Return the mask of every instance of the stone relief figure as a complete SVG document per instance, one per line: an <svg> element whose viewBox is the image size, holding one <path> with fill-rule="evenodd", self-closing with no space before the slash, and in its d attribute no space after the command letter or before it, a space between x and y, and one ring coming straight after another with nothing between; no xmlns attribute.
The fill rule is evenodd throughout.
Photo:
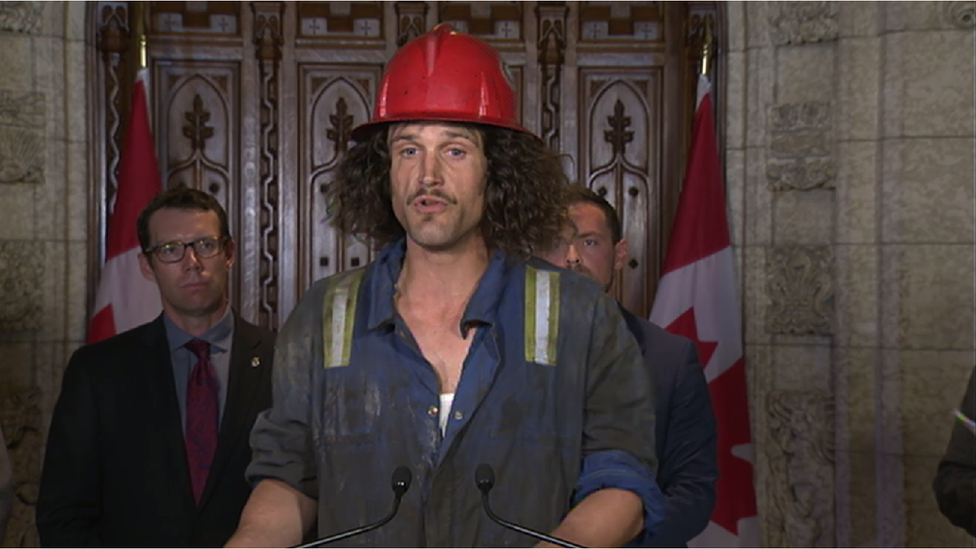
<svg viewBox="0 0 976 549"><path fill-rule="evenodd" d="M38 30L42 13L43 7L40 2L27 1L8 1L4 2L0 2L0 30L22 33L32 33Z"/></svg>
<svg viewBox="0 0 976 549"><path fill-rule="evenodd" d="M823 391L774 391L767 396L766 407L769 415L771 448L767 453L773 486L769 491L773 499L770 515L767 520L768 542L773 546L796 547L833 547L833 403L831 397Z"/></svg>
<svg viewBox="0 0 976 549"><path fill-rule="evenodd" d="M35 388L28 390L11 391L0 394L0 427L3 431L13 472L13 483L14 501L7 525L5 538L0 543L6 547L37 547L39 544L34 517L40 473L40 450L43 443L41 435L41 413L39 405L39 391Z"/></svg>

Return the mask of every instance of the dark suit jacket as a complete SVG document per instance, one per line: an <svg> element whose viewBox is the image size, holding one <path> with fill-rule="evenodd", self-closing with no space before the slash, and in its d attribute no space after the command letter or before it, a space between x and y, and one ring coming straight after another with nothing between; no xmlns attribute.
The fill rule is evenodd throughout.
<svg viewBox="0 0 976 549"><path fill-rule="evenodd" d="M655 385L657 397L655 439L659 463L657 482L667 501L664 519L653 536L644 536L633 541L632 545L648 547L682 547L707 526L715 501L715 484L718 478L716 439L716 425L707 384L694 343L689 339L672 334L620 307L631 333L637 340Z"/></svg>
<svg viewBox="0 0 976 549"><path fill-rule="evenodd" d="M947 449L939 465L933 486L940 510L954 525L965 529L971 535L976 536L976 442L975 435L961 422L955 421ZM971 374L963 400L959 409L965 416L971 419L976 418L976 368Z"/></svg>
<svg viewBox="0 0 976 549"><path fill-rule="evenodd" d="M230 360L229 383L213 468L206 484L199 509L193 501L173 374L162 315L156 320L101 342L81 348L74 353L65 372L61 392L52 419L37 504L37 524L42 545L62 547L105 546L221 547L235 530L251 489L243 474L250 460L249 433L258 412L271 407L271 374L275 334L236 317Z"/></svg>

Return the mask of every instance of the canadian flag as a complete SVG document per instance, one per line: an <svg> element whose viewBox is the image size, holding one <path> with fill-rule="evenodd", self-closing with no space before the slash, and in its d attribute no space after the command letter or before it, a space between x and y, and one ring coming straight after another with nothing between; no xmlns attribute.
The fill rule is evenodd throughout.
<svg viewBox="0 0 976 549"><path fill-rule="evenodd" d="M692 547L754 547L759 545L758 521L753 480L753 458L739 306L735 281L734 261L726 212L726 206L714 127L710 85L706 76L701 75L698 84L698 100L688 166L659 286L650 319L654 323L695 342L704 368L717 421L718 466L720 475L716 488L716 504L707 528L688 544Z"/></svg>
<svg viewBox="0 0 976 549"><path fill-rule="evenodd" d="M157 286L143 277L140 271L138 256L141 251L137 235L136 222L139 214L153 197L161 190L161 180L150 127L147 94L148 72L142 68L137 77L133 92L130 115L120 161L117 193L114 207L108 222L105 261L95 299L94 313L89 326L87 342L94 343L150 321L162 311Z"/></svg>

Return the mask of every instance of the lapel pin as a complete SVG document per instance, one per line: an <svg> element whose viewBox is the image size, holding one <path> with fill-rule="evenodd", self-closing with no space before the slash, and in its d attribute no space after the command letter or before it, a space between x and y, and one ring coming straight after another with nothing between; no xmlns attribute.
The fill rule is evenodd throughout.
<svg viewBox="0 0 976 549"><path fill-rule="evenodd" d="M251 366L253 367L257 367L261 364L260 357L256 356L252 358L251 362Z"/></svg>

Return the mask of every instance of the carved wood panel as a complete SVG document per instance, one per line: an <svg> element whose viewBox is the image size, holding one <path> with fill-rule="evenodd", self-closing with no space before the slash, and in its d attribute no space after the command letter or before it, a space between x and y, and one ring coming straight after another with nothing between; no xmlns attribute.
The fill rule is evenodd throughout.
<svg viewBox="0 0 976 549"><path fill-rule="evenodd" d="M659 108L662 93L660 71L654 68L623 69L618 66L581 69L581 116L580 142L586 144L581 157L581 181L604 197L617 209L630 250L630 258L617 274L613 290L615 297L637 312L644 313L650 310L653 297L648 291L646 280L659 269L657 241L649 236L649 228L657 226L658 187L661 180L660 166L661 124Z"/></svg>
<svg viewBox="0 0 976 549"><path fill-rule="evenodd" d="M352 144L350 137L352 129L368 120L374 95L382 70L381 66L324 65L312 64L300 66L299 131L300 177L302 182L299 238L300 248L309 252L301 280L304 288L318 279L351 268L361 267L373 259L373 251L369 243L334 231L328 222L324 193L342 156Z"/></svg>
<svg viewBox="0 0 976 549"><path fill-rule="evenodd" d="M370 262L374 254L367 243L334 232L329 225L322 192L348 145L349 130L366 119L385 63L404 41L445 20L497 47L515 83L522 123L560 153L569 178L603 190L621 214L633 257L617 278L614 293L633 312L645 317L651 306L666 238L680 187L694 92L691 68L695 61L686 41L689 13L702 11L702 4L645 2L618 5L600 2L437 2L275 2L150 3L149 65L153 68L153 115L160 162L168 185L183 183L212 192L227 209L238 245L238 260L232 279L231 300L245 318L276 329L313 280ZM96 108L100 114L98 164L108 176L93 195L107 203L113 191L121 116L125 62L134 54L128 38L127 3L100 3L93 23L99 25L101 60ZM107 206L94 226L103 228Z"/></svg>
<svg viewBox="0 0 976 549"><path fill-rule="evenodd" d="M227 210L231 233L239 242L240 248L249 248L258 242L249 242L243 237L240 212L241 154L240 64L235 62L158 59L153 62L154 69L151 85L153 90L154 132L163 183L168 188L181 185L203 190L213 195ZM240 284L232 284L231 293L232 302L239 303ZM260 294L260 288L247 288L249 292Z"/></svg>

